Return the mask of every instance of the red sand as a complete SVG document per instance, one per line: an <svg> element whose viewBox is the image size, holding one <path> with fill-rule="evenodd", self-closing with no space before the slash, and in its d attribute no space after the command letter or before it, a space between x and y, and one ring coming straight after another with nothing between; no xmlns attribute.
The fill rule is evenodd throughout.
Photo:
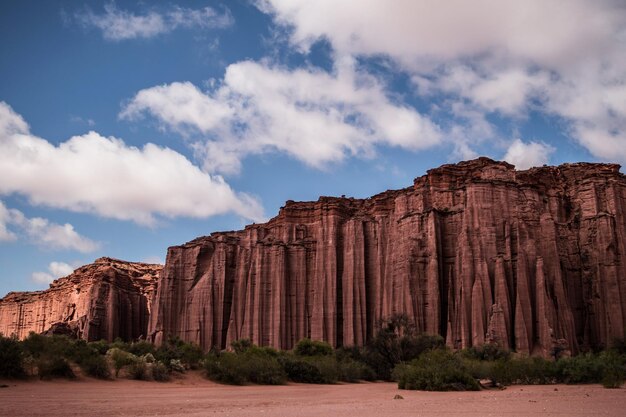
<svg viewBox="0 0 626 417"><path fill-rule="evenodd" d="M85 378L77 381L30 382L0 381L10 387L0 389L0 416L217 416L360 416L465 416L626 416L626 389L609 390L597 385L567 386L563 385L537 386L515 386L502 390L438 393L398 390L395 383L375 383L324 385L291 384L287 386L249 386L239 387L219 385L206 380L196 374L191 374L182 379L167 383L147 382L126 380L100 381ZM404 399L393 399L399 393Z"/></svg>

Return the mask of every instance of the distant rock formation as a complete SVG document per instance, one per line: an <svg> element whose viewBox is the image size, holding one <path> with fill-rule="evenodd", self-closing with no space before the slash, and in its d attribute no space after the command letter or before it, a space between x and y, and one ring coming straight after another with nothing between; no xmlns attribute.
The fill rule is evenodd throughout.
<svg viewBox="0 0 626 417"><path fill-rule="evenodd" d="M110 258L100 258L93 263L79 268L70 275L54 281L47 290L34 292L12 292L0 300L0 333L24 338L32 331L39 333L72 335L91 341L103 339L112 340L119 337L125 340L131 340L146 336L150 310L150 302L162 265L126 262Z"/></svg>
<svg viewBox="0 0 626 417"><path fill-rule="evenodd" d="M304 336L327 341L334 345L361 345L374 335L378 321L399 313L407 314L421 332L441 334L452 348L464 348L490 342L528 354L550 355L555 349L572 351L605 346L615 338L624 339L626 311L626 177L619 173L619 165L580 163L518 171L510 164L482 158L434 169L414 181L413 187L382 193L367 199L321 197L317 202L287 202L276 217L264 224L251 225L240 231L217 233L171 248L155 294L148 334L157 344L171 334L205 347L226 347L233 339L248 338L257 344L289 349Z"/></svg>

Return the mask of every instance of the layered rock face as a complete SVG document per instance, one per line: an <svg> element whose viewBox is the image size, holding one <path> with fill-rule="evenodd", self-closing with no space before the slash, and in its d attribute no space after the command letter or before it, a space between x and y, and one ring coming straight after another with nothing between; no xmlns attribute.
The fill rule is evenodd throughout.
<svg viewBox="0 0 626 417"><path fill-rule="evenodd" d="M431 170L406 189L385 192L367 199L321 197L317 202L287 202L277 217L264 224L251 225L241 231L217 233L169 249L153 303L148 333L157 344L171 334L205 347L226 347L233 339L248 338L257 343L287 350L303 337L328 341L333 345L361 345L374 335L379 320L405 313L422 332L442 335L450 347L463 348L490 342L528 354L549 355L555 349L577 350L608 345L614 338L624 338L626 310L626 177L619 173L619 165L580 163L518 171L506 163L483 158Z"/></svg>
<svg viewBox="0 0 626 417"><path fill-rule="evenodd" d="M65 332L71 331L77 336L90 341L103 339L112 340L119 337L125 340L133 340L146 335L150 309L150 303L162 265L126 262L109 258L100 258L93 263L77 269L71 275L54 281L46 291L10 293L0 301L0 333L25 338L31 330L38 333L51 332L61 328Z"/></svg>

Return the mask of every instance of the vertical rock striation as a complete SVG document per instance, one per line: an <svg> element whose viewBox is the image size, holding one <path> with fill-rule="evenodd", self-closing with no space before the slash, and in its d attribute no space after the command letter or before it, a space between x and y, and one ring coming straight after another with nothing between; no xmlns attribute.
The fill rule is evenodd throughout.
<svg viewBox="0 0 626 417"><path fill-rule="evenodd" d="M317 202L287 202L276 217L264 224L249 225L242 231L215 233L169 249L166 264L158 282L148 333L157 344L171 334L199 344L204 348L227 346L233 339L248 338L257 344L289 349L304 336L327 341L334 345L361 345L374 335L378 321L399 313L408 315L420 331L442 335L450 347L461 348L492 342L529 354L549 355L556 347L576 352L583 348L606 346L615 338L624 338L626 309L626 179L617 165L580 163L518 171L508 164L483 158L433 169L405 189L385 192L367 199L321 197Z"/></svg>
<svg viewBox="0 0 626 417"><path fill-rule="evenodd" d="M109 258L100 258L93 263L79 268L70 275L54 281L46 291L10 293L0 301L0 333L24 338L32 331L39 333L49 331L62 324L65 329L69 328L77 336L90 341L105 339L111 341L118 337L128 341L146 336L150 310L150 303L156 284L158 272L162 269L161 265L125 262Z"/></svg>

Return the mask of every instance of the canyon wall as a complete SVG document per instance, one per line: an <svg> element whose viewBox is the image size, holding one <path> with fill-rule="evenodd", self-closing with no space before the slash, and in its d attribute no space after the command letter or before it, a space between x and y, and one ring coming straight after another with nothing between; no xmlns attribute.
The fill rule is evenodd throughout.
<svg viewBox="0 0 626 417"><path fill-rule="evenodd" d="M54 281L47 290L32 292L12 292L0 300L0 333L7 336L15 335L19 338L24 338L32 331L39 333L54 331L58 326L78 337L91 341L103 339L111 341L118 337L128 341L146 336L150 310L150 303L162 265L125 262L109 258L100 258L93 263L79 268L70 275Z"/></svg>
<svg viewBox="0 0 626 417"><path fill-rule="evenodd" d="M288 350L302 337L329 341L333 346L361 345L374 335L379 321L396 314L406 314L422 332L442 335L450 347L463 348L493 342L520 352L547 356L556 349L574 352L608 345L614 339L624 339L626 311L626 177L619 173L619 165L579 163L517 171L509 164L481 158L435 169L416 179L412 187L382 193L367 199L321 197L317 202L287 202L276 217L264 224L249 225L242 231L215 233L169 249L153 302L148 334L158 344L171 334L199 344L205 349L226 347L233 339L250 338L254 343Z"/></svg>

